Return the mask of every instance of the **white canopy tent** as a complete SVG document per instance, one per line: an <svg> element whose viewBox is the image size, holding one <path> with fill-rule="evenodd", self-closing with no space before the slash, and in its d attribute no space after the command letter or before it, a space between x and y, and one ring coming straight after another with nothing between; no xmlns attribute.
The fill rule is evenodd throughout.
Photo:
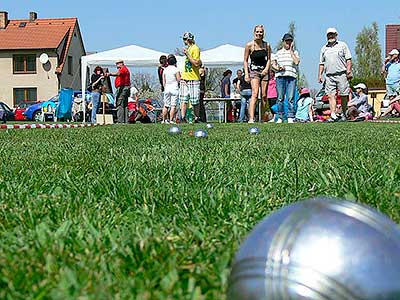
<svg viewBox="0 0 400 300"><path fill-rule="evenodd" d="M159 62L159 57L165 53L135 45L130 45L106 51L84 56L81 59L81 75L82 91L83 99L85 99L84 94L86 89L87 75L87 68L89 68L90 75L96 66L100 66L107 67L115 66L115 61L120 60L124 61L125 65L129 66L142 67L154 67L158 66Z"/></svg>
<svg viewBox="0 0 400 300"><path fill-rule="evenodd" d="M201 52L201 59L204 65L208 67L236 66L243 64L244 54L244 47L235 46L230 44L225 44L215 48L209 49Z"/></svg>

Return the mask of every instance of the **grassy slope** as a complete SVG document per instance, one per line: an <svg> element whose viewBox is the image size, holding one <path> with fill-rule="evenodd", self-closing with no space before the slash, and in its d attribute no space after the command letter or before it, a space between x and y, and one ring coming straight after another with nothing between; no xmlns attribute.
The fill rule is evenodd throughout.
<svg viewBox="0 0 400 300"><path fill-rule="evenodd" d="M400 224L400 138L400 124L352 124L261 125L262 133L258 136L249 136L246 125L217 125L210 133L209 140L197 140L186 135L191 126L184 127L185 135L178 137L168 136L166 127L145 125L63 130L30 130L0 131L0 299L223 299L231 260L242 239L264 216L289 203L315 195L332 195L358 200L379 209Z"/></svg>

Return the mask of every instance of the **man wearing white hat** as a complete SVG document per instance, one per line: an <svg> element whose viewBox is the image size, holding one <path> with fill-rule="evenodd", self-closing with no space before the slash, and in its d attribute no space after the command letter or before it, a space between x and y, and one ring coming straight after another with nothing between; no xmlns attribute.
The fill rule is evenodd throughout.
<svg viewBox="0 0 400 300"><path fill-rule="evenodd" d="M389 54L389 60L385 66L386 74L387 74L386 79L386 88L388 96L395 96L400 95L400 71L399 52L397 49L393 49Z"/></svg>
<svg viewBox="0 0 400 300"><path fill-rule="evenodd" d="M352 77L352 55L346 43L337 40L338 33L335 28L328 28L327 33L326 31L328 43L322 47L320 54L320 59L318 80L321 84L323 81L323 73L325 73L325 91L329 98L331 114L331 119L335 121L339 120L337 113L336 93L338 92L341 97L341 104L343 114L347 109L348 96L350 92L349 81Z"/></svg>

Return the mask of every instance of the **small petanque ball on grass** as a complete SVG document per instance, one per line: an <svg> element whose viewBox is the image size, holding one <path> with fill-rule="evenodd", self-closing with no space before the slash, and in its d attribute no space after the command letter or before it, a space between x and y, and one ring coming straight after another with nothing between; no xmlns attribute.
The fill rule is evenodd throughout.
<svg viewBox="0 0 400 300"><path fill-rule="evenodd" d="M249 133L253 135L258 135L260 133L260 129L257 127L252 127L249 129Z"/></svg>
<svg viewBox="0 0 400 300"><path fill-rule="evenodd" d="M213 129L214 127L214 125L210 123L209 123L206 125L207 129Z"/></svg>
<svg viewBox="0 0 400 300"><path fill-rule="evenodd" d="M279 210L261 221L248 236L236 254L229 279L227 300L264 300L303 299L307 300L338 299L345 300L349 299L378 300L400 299L400 228L386 216L366 206L340 199L320 197L295 203Z"/></svg>
<svg viewBox="0 0 400 300"><path fill-rule="evenodd" d="M181 131L180 127L176 126L173 126L169 128L169 134L174 135L178 135L182 133L182 129Z"/></svg>
<svg viewBox="0 0 400 300"><path fill-rule="evenodd" d="M194 133L194 137L197 138L208 138L208 133L204 130L198 129L200 130L196 130Z"/></svg>

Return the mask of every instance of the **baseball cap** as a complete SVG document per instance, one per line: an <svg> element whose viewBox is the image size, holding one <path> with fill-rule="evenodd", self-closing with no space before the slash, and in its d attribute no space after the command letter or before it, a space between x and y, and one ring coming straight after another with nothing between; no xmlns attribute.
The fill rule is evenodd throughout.
<svg viewBox="0 0 400 300"><path fill-rule="evenodd" d="M390 51L389 55L399 55L399 51L396 49L394 49Z"/></svg>
<svg viewBox="0 0 400 300"><path fill-rule="evenodd" d="M360 88L364 90L368 89L367 88L367 87L364 83L360 83L355 86L354 87L355 89Z"/></svg>
<svg viewBox="0 0 400 300"><path fill-rule="evenodd" d="M123 63L125 62L121 59L117 60L116 59L115 64L121 63Z"/></svg>
<svg viewBox="0 0 400 300"><path fill-rule="evenodd" d="M182 39L187 40L194 40L194 35L190 32L184 32L183 36L182 34Z"/></svg>
<svg viewBox="0 0 400 300"><path fill-rule="evenodd" d="M292 40L293 42L293 38L294 39L292 34L288 33L284 34L284 35L282 39L282 41Z"/></svg>
<svg viewBox="0 0 400 300"><path fill-rule="evenodd" d="M330 27L332 28L328 28L326 32L326 34L333 33L337 34L338 33L336 28Z"/></svg>
<svg viewBox="0 0 400 300"><path fill-rule="evenodd" d="M307 88L302 88L300 92L300 95L309 94L310 94L310 90Z"/></svg>

